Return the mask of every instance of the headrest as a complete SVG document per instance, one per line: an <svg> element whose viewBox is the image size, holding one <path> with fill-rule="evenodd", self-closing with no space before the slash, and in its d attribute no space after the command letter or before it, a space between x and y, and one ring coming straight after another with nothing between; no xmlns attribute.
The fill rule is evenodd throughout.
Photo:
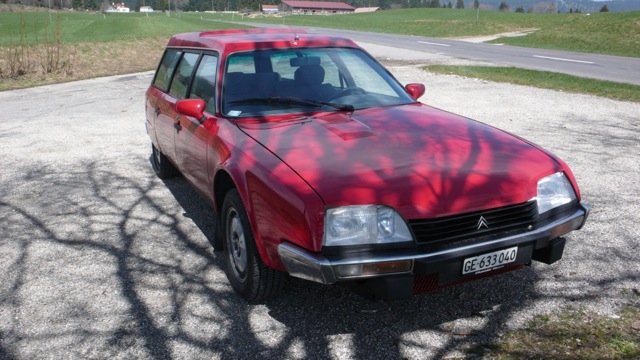
<svg viewBox="0 0 640 360"><path fill-rule="evenodd" d="M296 83L304 85L318 85L322 84L324 80L325 74L324 68L319 65L309 65L305 66L302 66L295 71L294 76Z"/></svg>

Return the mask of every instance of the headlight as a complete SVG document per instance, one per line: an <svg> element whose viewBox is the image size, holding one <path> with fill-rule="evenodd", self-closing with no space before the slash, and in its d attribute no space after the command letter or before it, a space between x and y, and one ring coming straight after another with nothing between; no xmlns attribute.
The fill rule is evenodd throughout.
<svg viewBox="0 0 640 360"><path fill-rule="evenodd" d="M324 231L324 236L323 245L328 246L360 245L367 244L376 244L413 241L412 236L406 224L396 211L386 206L368 205L363 206L348 206L328 209L326 213Z"/></svg>
<svg viewBox="0 0 640 360"><path fill-rule="evenodd" d="M542 214L554 208L570 203L576 199L575 193L571 184L562 171L546 177L538 181L537 188L537 197L538 213Z"/></svg>

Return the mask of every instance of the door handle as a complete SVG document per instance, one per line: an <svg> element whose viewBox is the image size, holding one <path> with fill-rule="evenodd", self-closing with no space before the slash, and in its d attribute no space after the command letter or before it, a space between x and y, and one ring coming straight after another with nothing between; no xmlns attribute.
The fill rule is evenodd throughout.
<svg viewBox="0 0 640 360"><path fill-rule="evenodd" d="M156 116L160 115L161 112L159 107L155 109L155 112Z"/></svg>
<svg viewBox="0 0 640 360"><path fill-rule="evenodd" d="M175 122L173 126L178 132L182 129L182 127L179 121L177 122Z"/></svg>

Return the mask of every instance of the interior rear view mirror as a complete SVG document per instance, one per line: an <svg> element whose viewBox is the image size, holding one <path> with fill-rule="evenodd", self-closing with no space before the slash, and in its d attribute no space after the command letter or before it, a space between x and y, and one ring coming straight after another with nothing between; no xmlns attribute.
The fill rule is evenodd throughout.
<svg viewBox="0 0 640 360"><path fill-rule="evenodd" d="M320 65L320 57L312 56L308 57L301 57L291 58L290 61L290 65L293 67L297 67L309 65Z"/></svg>

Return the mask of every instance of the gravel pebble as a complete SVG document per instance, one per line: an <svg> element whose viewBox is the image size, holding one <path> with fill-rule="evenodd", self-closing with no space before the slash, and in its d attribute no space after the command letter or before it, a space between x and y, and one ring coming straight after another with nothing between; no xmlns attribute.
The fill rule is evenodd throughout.
<svg viewBox="0 0 640 360"><path fill-rule="evenodd" d="M539 264L511 273L397 302L371 302L340 286L325 286L293 279L281 297L258 304L247 304L234 294L223 275L221 256L212 252L213 226L211 209L181 178L163 181L155 177L149 163L150 144L144 128L144 92L151 79L151 73L112 77L0 93L3 110L0 116L0 282L0 359L157 358L439 358L459 356L471 345L489 345L509 329L520 327L535 315L579 306L615 317L620 306L640 299L637 293L640 276L638 215L640 211L640 104L429 73L419 70L416 58L410 64L389 60L393 74L404 83L422 82L428 87L422 102L491 124L541 145L564 159L572 168L580 184L584 200L594 207L586 228L569 236L563 260L550 266Z"/></svg>

